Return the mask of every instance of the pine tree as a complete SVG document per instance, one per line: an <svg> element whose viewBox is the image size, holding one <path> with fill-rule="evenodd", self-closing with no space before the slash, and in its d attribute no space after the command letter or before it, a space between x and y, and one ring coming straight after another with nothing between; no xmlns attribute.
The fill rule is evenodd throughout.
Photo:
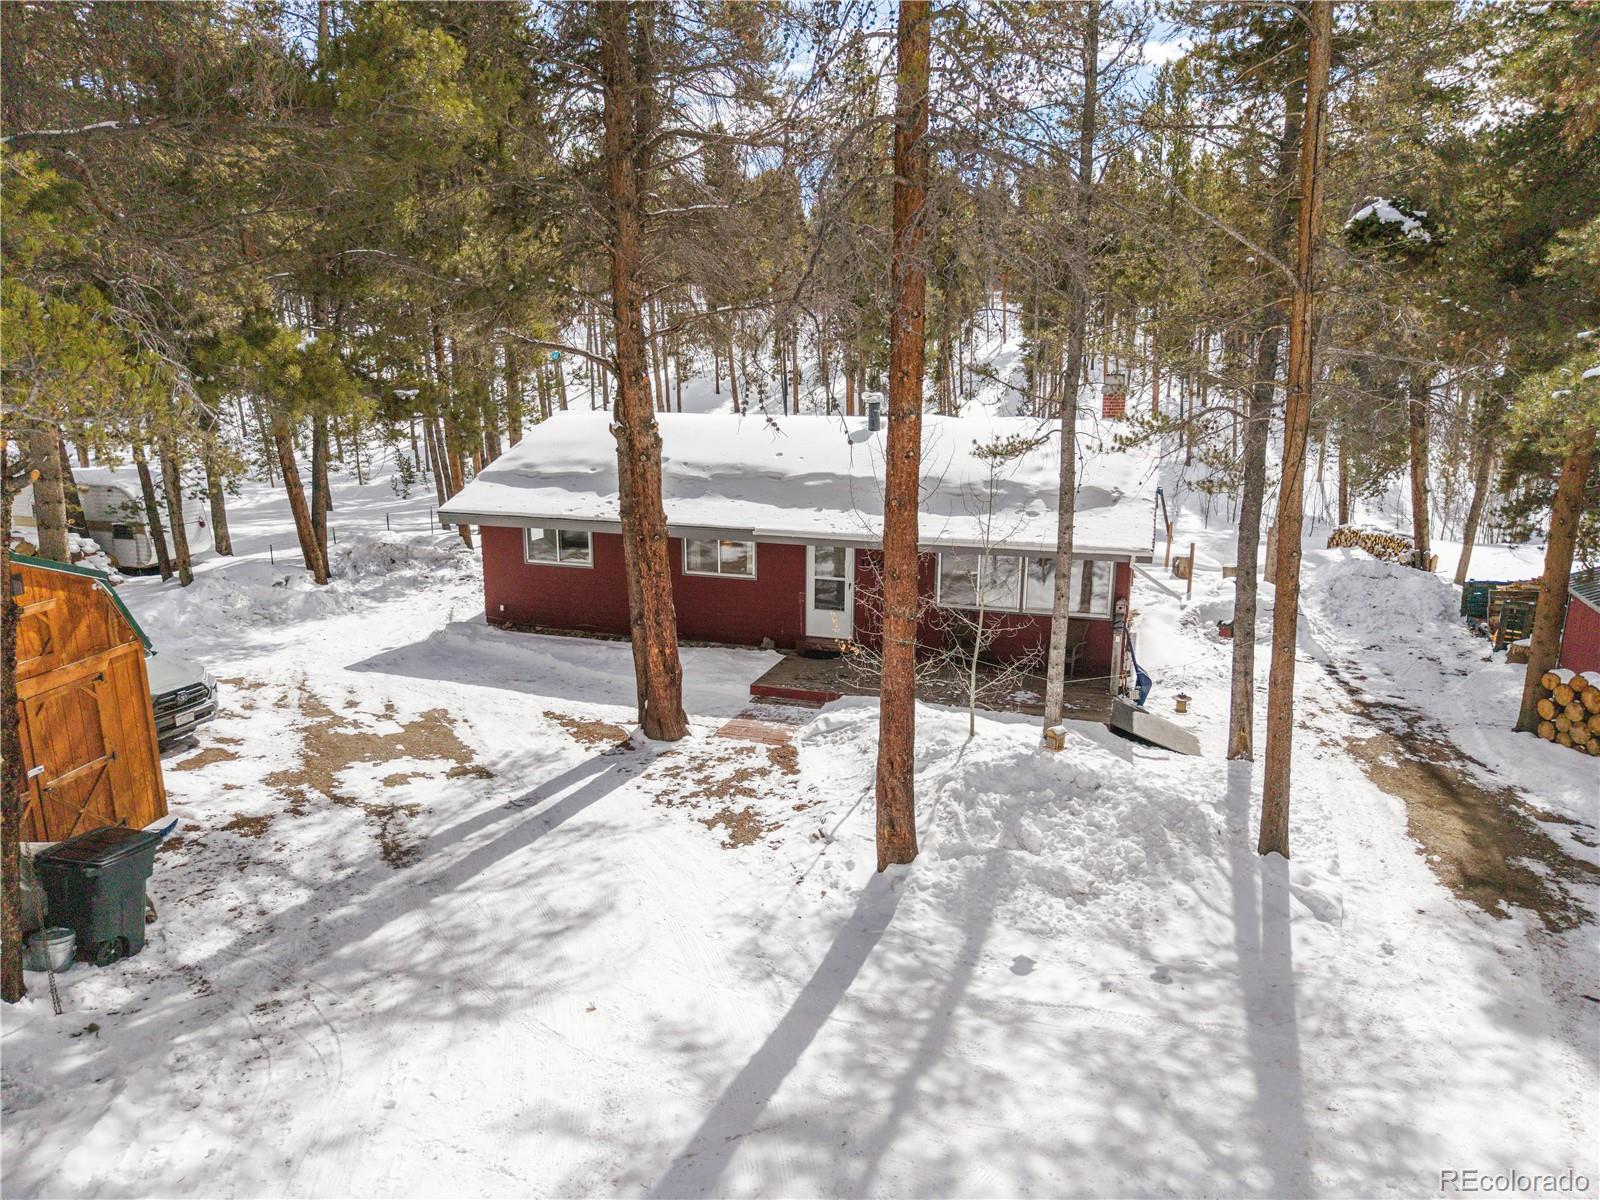
<svg viewBox="0 0 1600 1200"><path fill-rule="evenodd" d="M883 660L880 675L879 743L876 781L878 870L917 857L915 794L915 664L918 608L918 524L925 343L927 192L929 177L929 66L932 14L927 0L903 0L899 6L896 49L896 91L888 427L885 457L883 552Z"/></svg>

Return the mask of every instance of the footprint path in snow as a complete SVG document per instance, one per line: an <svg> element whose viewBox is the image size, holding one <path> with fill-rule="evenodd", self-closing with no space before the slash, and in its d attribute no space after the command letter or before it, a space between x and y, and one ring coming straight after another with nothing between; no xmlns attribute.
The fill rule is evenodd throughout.
<svg viewBox="0 0 1600 1200"><path fill-rule="evenodd" d="M1437 723L1414 709L1363 691L1349 676L1351 669L1330 658L1321 665L1371 731L1365 736L1345 736L1344 745L1373 783L1406 805L1408 832L1419 843L1434 874L1454 895L1501 919L1516 907L1536 914L1550 932L1561 932L1594 920L1595 915L1579 894L1600 884L1600 869L1567 853L1537 822L1550 816L1533 807L1519 790L1507 785L1490 787L1479 780L1489 769L1460 750Z"/></svg>

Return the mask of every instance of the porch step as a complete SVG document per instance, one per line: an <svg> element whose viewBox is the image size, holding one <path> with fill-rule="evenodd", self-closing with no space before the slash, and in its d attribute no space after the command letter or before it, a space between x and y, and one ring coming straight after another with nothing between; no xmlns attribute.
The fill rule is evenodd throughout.
<svg viewBox="0 0 1600 1200"><path fill-rule="evenodd" d="M841 698L843 693L821 688L813 688L766 684L757 681L750 684L750 693L753 698L783 703L796 704L818 707Z"/></svg>
<svg viewBox="0 0 1600 1200"><path fill-rule="evenodd" d="M812 638L808 637L799 639L796 643L796 650L801 653L813 653L842 654L851 643L846 639L820 638Z"/></svg>

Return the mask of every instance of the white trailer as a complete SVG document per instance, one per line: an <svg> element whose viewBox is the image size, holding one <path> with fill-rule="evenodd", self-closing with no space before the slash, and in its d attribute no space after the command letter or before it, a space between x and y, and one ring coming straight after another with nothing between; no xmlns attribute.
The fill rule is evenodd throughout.
<svg viewBox="0 0 1600 1200"><path fill-rule="evenodd" d="M150 534L136 467L98 467L73 469L89 535L121 570L145 570L158 566L156 546ZM208 502L188 495L183 500L183 521L192 557L212 548ZM31 485L19 492L14 501L13 532L37 544ZM162 521L170 521L159 472L152 468ZM164 532L169 552L173 549L171 531L168 527Z"/></svg>

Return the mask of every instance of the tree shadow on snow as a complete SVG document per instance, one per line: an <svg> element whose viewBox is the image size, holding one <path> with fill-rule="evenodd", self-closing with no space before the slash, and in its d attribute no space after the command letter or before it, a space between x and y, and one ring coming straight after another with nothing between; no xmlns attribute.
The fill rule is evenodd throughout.
<svg viewBox="0 0 1600 1200"><path fill-rule="evenodd" d="M481 620L452 622L417 642L391 648L347 667L352 671L501 689L590 707L601 706L636 709L638 703L631 644L625 639L507 630L490 627ZM684 702L688 711L701 716L732 716L750 704L749 685L777 660L773 654L749 648L718 646L682 646Z"/></svg>
<svg viewBox="0 0 1600 1200"><path fill-rule="evenodd" d="M1274 1196L1301 1197L1312 1190L1307 1174L1310 1147L1305 1117L1291 926L1291 894L1287 860L1275 854L1263 858L1255 852L1251 816L1254 803L1253 772L1250 762L1234 761L1228 764L1226 825L1234 934L1252 1072L1256 1083L1255 1112L1262 1164L1270 1174Z"/></svg>
<svg viewBox="0 0 1600 1200"><path fill-rule="evenodd" d="M230 1102L196 1106L182 1118L234 1150L208 1163L201 1192L232 1192L253 1168L236 1159L256 1154L255 1114L285 1102L284 1080L295 1079L330 1100L344 1088L344 1044L364 1026L388 1029L399 1012L410 1028L430 1021L453 1026L479 1013L493 1022L518 1021L522 982L500 980L498 963L535 963L539 984L554 987L601 968L569 949L573 925L595 919L604 895L585 895L582 911L561 912L559 897L551 898L537 927L505 920L514 898L523 906L546 872L532 868L485 879L497 866L540 848L561 829L560 853L581 862L590 839L612 837L616 831L604 822L570 823L647 768L653 754L594 755L527 792L479 810L428 838L418 863L400 872L381 862L332 879L303 870L303 860L273 853L234 865L216 845L203 857L172 864L162 871L163 886L204 893L240 880L249 896L267 897L288 890L305 898L276 910L258 900L234 910L240 930L221 946L192 930L204 948L185 956L183 900L161 903L170 926L147 953L117 966L125 991L142 999L113 1014L96 1038L116 1050L115 1070L96 1052L30 1064L47 1112L59 1112L62 1129L103 1134L119 1125L125 1100L152 1077L204 1078L206 1093ZM342 1114L335 1105L306 1145L281 1145L281 1190L327 1190L297 1175L359 1153L363 1103ZM73 1137L63 1134L62 1147L36 1146L6 1161L7 1192L51 1194ZM137 1129L112 1140L137 1148ZM119 1169L114 1156L103 1167L112 1178Z"/></svg>
<svg viewBox="0 0 1600 1200"><path fill-rule="evenodd" d="M754 1132L767 1106L845 996L893 918L899 899L888 876L879 873L870 880L819 966L757 1052L730 1081L693 1136L649 1194L658 1197L720 1195L719 1180L744 1137Z"/></svg>

